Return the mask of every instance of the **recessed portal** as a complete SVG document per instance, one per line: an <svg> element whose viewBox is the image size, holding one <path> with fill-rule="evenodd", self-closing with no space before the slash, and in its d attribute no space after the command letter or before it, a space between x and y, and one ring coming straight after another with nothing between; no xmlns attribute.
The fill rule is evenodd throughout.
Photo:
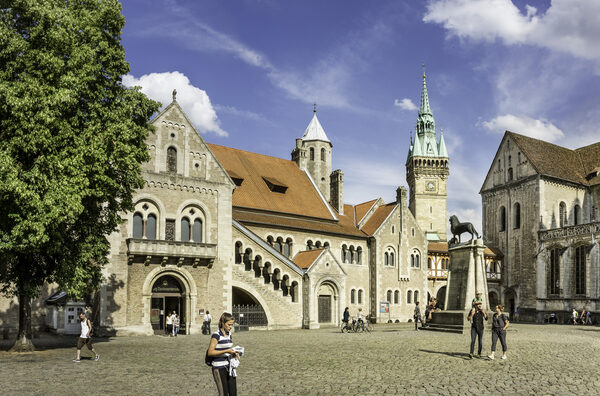
<svg viewBox="0 0 600 396"><path fill-rule="evenodd" d="M185 288L176 278L170 275L164 275L156 280L152 288L151 309L150 317L153 330L156 334L160 334L164 332L166 328L166 318L169 312L175 312L179 315L180 321L180 333L186 334L185 307Z"/></svg>

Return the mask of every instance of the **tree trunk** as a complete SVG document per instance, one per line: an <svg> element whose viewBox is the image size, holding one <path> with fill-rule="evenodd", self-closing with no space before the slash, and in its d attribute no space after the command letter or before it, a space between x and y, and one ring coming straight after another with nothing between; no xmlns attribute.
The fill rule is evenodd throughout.
<svg viewBox="0 0 600 396"><path fill-rule="evenodd" d="M13 352L29 352L35 350L32 340L31 311L31 299L25 292L19 292L19 327L17 339L11 350Z"/></svg>

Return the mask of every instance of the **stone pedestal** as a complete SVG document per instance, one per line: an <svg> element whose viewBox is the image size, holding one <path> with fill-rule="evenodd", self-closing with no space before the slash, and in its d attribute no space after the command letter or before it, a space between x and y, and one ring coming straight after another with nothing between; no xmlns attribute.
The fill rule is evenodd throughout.
<svg viewBox="0 0 600 396"><path fill-rule="evenodd" d="M447 285L444 311L433 313L428 329L432 330L462 333L470 330L467 318L469 312L472 307L472 302L477 292L482 292L483 309L489 312L488 292L485 268L484 253L485 248L482 239L478 239L449 247L450 263Z"/></svg>

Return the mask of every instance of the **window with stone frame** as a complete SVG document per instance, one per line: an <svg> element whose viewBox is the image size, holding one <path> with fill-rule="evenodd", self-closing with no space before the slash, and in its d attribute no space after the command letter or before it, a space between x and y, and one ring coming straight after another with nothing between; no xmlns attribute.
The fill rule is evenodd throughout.
<svg viewBox="0 0 600 396"><path fill-rule="evenodd" d="M412 302L412 292L413 291L409 290L407 292L407 304L411 304Z"/></svg>
<svg viewBox="0 0 600 396"><path fill-rule="evenodd" d="M350 301L351 299L351 304L355 304L355 297L356 291L357 290L353 289L351 291Z"/></svg>
<svg viewBox="0 0 600 396"><path fill-rule="evenodd" d="M559 225L561 228L567 225L567 212L566 203L564 202L560 202L559 207Z"/></svg>
<svg viewBox="0 0 600 396"><path fill-rule="evenodd" d="M311 147L309 150L310 158L311 161L314 161L315 159L315 153L314 148Z"/></svg>
<svg viewBox="0 0 600 396"><path fill-rule="evenodd" d="M399 292L400 294L399 290L395 290L397 291L394 291L394 304L399 304Z"/></svg>
<svg viewBox="0 0 600 396"><path fill-rule="evenodd" d="M363 291L364 290L360 289L358 291L358 304L362 304L363 302Z"/></svg>
<svg viewBox="0 0 600 396"><path fill-rule="evenodd" d="M575 293L577 295L586 295L586 256L587 246L578 246L575 250L575 267L574 265Z"/></svg>
<svg viewBox="0 0 600 396"><path fill-rule="evenodd" d="M133 217L133 238L143 238L144 231L143 228L144 224L143 219L143 215L140 213L136 212Z"/></svg>
<svg viewBox="0 0 600 396"><path fill-rule="evenodd" d="M176 173L177 171L177 150L173 147L169 147L167 150L167 171L172 173Z"/></svg>
<svg viewBox="0 0 600 396"><path fill-rule="evenodd" d="M414 300L415 304L417 302L419 302L419 292L420 291L416 290L414 292Z"/></svg>
<svg viewBox="0 0 600 396"><path fill-rule="evenodd" d="M501 206L499 212L499 231L502 232L506 230L506 208L503 206Z"/></svg>
<svg viewBox="0 0 600 396"><path fill-rule="evenodd" d="M325 148L321 148L321 161L326 161L326 152Z"/></svg>
<svg viewBox="0 0 600 396"><path fill-rule="evenodd" d="M550 251L550 256L548 266L548 295L560 295L560 264L561 248L555 248Z"/></svg>
<svg viewBox="0 0 600 396"><path fill-rule="evenodd" d="M516 229L520 229L521 225L521 208L520 203L515 203L513 206L513 228Z"/></svg>
<svg viewBox="0 0 600 396"><path fill-rule="evenodd" d="M392 301L392 292L393 291L389 290L387 292L387 301L391 303Z"/></svg>
<svg viewBox="0 0 600 396"><path fill-rule="evenodd" d="M580 205L576 204L575 206L574 204L573 215L573 219L574 225L578 225L581 224L581 210Z"/></svg>

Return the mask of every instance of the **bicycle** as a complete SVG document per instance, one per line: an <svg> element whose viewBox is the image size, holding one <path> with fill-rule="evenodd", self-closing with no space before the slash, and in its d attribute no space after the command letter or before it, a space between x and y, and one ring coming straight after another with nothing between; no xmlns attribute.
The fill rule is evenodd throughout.
<svg viewBox="0 0 600 396"><path fill-rule="evenodd" d="M359 333L365 330L365 323L363 319L359 319L357 320L353 320L353 328L354 332Z"/></svg>
<svg viewBox="0 0 600 396"><path fill-rule="evenodd" d="M373 325L367 317L363 325L366 332L371 333L373 330Z"/></svg>
<svg viewBox="0 0 600 396"><path fill-rule="evenodd" d="M348 333L349 331L353 331L353 328L349 321L347 322L342 321L341 326L341 332L344 333Z"/></svg>

